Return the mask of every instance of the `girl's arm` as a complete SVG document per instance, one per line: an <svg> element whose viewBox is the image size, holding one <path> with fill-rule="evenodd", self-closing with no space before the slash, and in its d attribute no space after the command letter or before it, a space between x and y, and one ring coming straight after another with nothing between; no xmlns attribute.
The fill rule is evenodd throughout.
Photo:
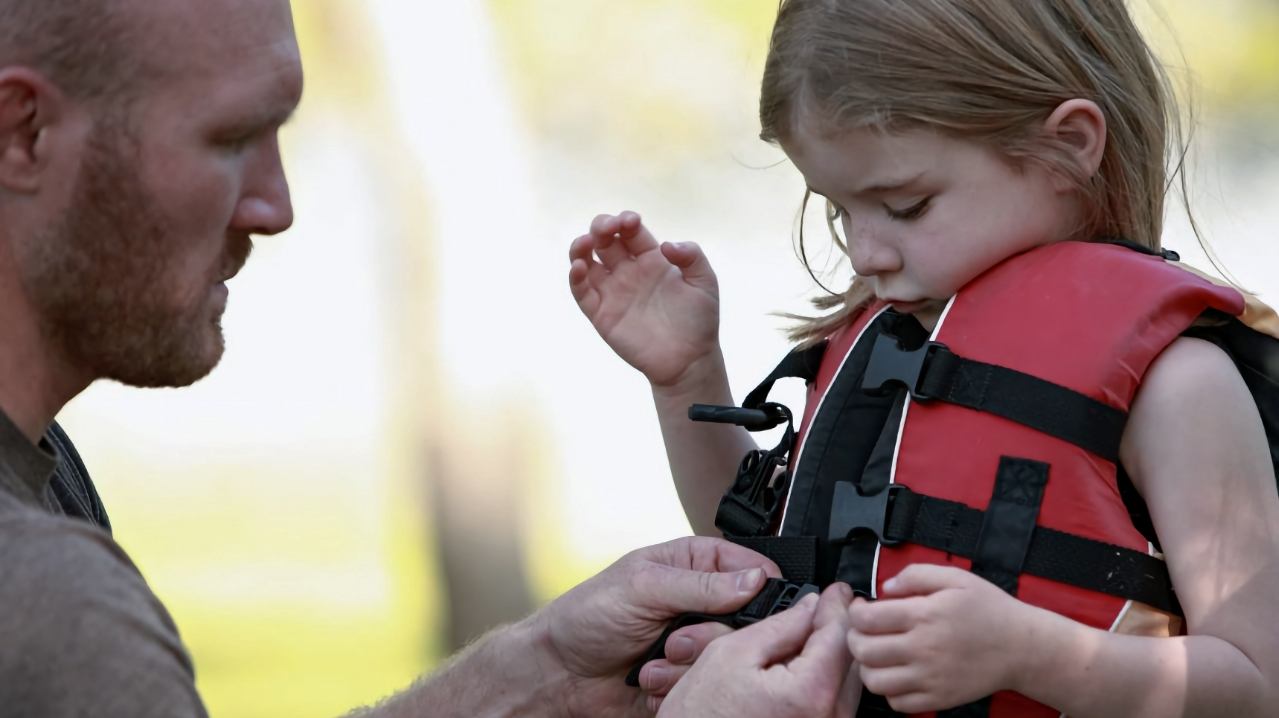
<svg viewBox="0 0 1279 718"><path fill-rule="evenodd" d="M691 366L681 382L667 386L653 384L652 391L668 459L679 498L694 532L699 535L719 536L714 520L720 498L732 483L741 460L747 452L756 448L756 443L745 429L733 425L693 422L688 417L688 407L694 403L734 405L721 350L717 346L712 353Z"/></svg>
<svg viewBox="0 0 1279 718"><path fill-rule="evenodd" d="M733 404L718 338L719 304L717 277L697 244L658 243L635 212L596 216L587 234L575 239L570 248L569 287L583 314L617 355L643 374L650 383L677 491L694 531L699 534L715 536L714 517L719 498L733 480L738 463L755 444L746 431L736 427L695 423L686 418L691 403Z"/></svg>
<svg viewBox="0 0 1279 718"><path fill-rule="evenodd" d="M1027 660L1016 690L1074 716L1273 716L1279 701L1279 639L1274 613L1279 591L1279 499L1267 444L1254 403L1235 366L1219 348L1201 340L1179 339L1154 362L1135 401L1121 448L1121 458L1150 509L1187 622L1187 637L1147 638L1108 634L1041 610L1022 656Z"/></svg>

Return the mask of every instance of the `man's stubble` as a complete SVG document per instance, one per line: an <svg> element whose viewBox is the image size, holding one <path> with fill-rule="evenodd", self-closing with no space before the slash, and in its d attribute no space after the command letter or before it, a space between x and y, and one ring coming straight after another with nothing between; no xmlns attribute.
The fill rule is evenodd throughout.
<svg viewBox="0 0 1279 718"><path fill-rule="evenodd" d="M88 141L67 212L33 243L25 264L26 289L40 315L45 337L74 365L89 373L92 379L105 378L140 387L174 387L188 385L206 376L220 360L224 347L220 313L209 305L206 286L195 287L195 304L181 308L173 306L174 278L169 275L185 238L174 236L136 169L140 147L124 121L98 122ZM239 267L252 247L246 237L228 240L227 251Z"/></svg>

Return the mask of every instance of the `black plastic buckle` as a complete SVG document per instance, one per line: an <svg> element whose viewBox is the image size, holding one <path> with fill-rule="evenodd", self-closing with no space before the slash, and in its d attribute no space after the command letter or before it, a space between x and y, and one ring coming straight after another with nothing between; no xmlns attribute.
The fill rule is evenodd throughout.
<svg viewBox="0 0 1279 718"><path fill-rule="evenodd" d="M639 675L643 666L650 661L665 658L665 644L672 633L686 626L700 623L717 622L735 629L750 625L789 608L810 593L820 593L820 588L812 584L801 584L770 578L752 601L735 613L718 615L697 613L688 613L680 615L667 625L663 632L628 673L625 679L626 684L633 687L639 687ZM776 596L764 606L759 605L760 599L775 591Z"/></svg>
<svg viewBox="0 0 1279 718"><path fill-rule="evenodd" d="M847 543L856 531L871 531L882 546L892 546L900 544L901 540L890 539L886 535L889 514L898 496L905 487L898 485L891 485L876 494L868 495L859 494L854 484L842 481L835 483L828 536L830 543L837 545Z"/></svg>
<svg viewBox="0 0 1279 718"><path fill-rule="evenodd" d="M786 457L773 452L752 449L742 460L734 483L721 499L714 524L726 535L739 536L759 536L768 533L781 498L785 493L790 475L785 471Z"/></svg>
<svg viewBox="0 0 1279 718"><path fill-rule="evenodd" d="M688 416L691 421L734 424L740 426L751 432L756 432L772 429L790 420L791 416L784 406L774 403L767 403L757 409L739 407L702 404L694 404L689 407Z"/></svg>
<svg viewBox="0 0 1279 718"><path fill-rule="evenodd" d="M905 387L914 399L922 401L934 398L921 390L921 380L929 361L935 352L944 345L933 342L926 342L917 349L911 350L904 349L898 339L888 334L880 334L876 339L862 381L862 390L869 394L882 396L892 391L891 384L899 384Z"/></svg>

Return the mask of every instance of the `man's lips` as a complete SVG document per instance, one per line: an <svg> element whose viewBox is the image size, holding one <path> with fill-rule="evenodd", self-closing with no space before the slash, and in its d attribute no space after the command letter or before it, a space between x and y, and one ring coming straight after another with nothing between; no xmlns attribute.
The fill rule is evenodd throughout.
<svg viewBox="0 0 1279 718"><path fill-rule="evenodd" d="M235 277L244 266L252 252L253 246L252 240L246 236L231 239L229 246L229 252L222 271L219 276L219 283L224 283Z"/></svg>

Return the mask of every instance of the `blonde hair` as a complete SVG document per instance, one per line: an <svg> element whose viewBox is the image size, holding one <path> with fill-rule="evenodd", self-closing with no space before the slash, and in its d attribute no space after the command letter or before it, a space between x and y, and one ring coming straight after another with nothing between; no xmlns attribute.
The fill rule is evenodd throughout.
<svg viewBox="0 0 1279 718"><path fill-rule="evenodd" d="M761 85L761 139L775 143L792 132L799 113L820 117L831 131L867 127L891 131L924 128L991 147L1014 163L1038 163L1073 180L1086 208L1081 238L1113 237L1128 239L1153 250L1159 250L1168 180L1167 157L1182 145L1178 110L1168 77L1133 22L1121 0L781 0ZM1057 106L1073 97L1095 101L1107 119L1108 138L1099 170L1090 177L1071 157L1068 147L1040 132L1044 122ZM803 341L817 341L846 322L872 298L868 285L855 279L845 294L816 300L817 308L836 312L803 320L791 337ZM830 222L835 241L847 252Z"/></svg>

